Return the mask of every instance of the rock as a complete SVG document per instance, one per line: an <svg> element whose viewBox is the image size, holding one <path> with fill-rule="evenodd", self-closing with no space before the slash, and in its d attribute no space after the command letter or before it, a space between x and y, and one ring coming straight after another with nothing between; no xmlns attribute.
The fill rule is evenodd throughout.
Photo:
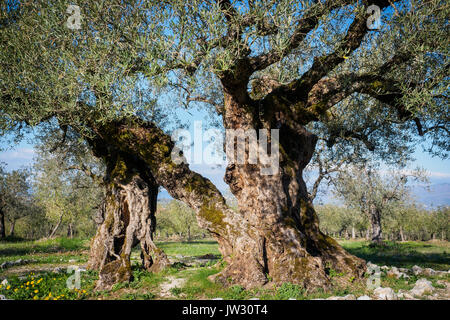
<svg viewBox="0 0 450 320"><path fill-rule="evenodd" d="M388 266L384 265L385 266L381 266L380 269L386 271L390 269Z"/></svg>
<svg viewBox="0 0 450 320"><path fill-rule="evenodd" d="M435 271L437 276L446 276L447 274L447 272L445 271Z"/></svg>
<svg viewBox="0 0 450 320"><path fill-rule="evenodd" d="M424 270L420 267L416 265L412 267L412 271L414 275L420 275L423 271Z"/></svg>
<svg viewBox="0 0 450 320"><path fill-rule="evenodd" d="M0 295L0 300L8 300L4 295Z"/></svg>
<svg viewBox="0 0 450 320"><path fill-rule="evenodd" d="M372 300L372 298L366 295L364 295L359 297L355 300Z"/></svg>
<svg viewBox="0 0 450 320"><path fill-rule="evenodd" d="M327 300L356 300L356 297L352 294L348 294L350 295L342 296L333 296L326 299Z"/></svg>
<svg viewBox="0 0 450 320"><path fill-rule="evenodd" d="M423 270L423 274L427 276L432 276L436 275L436 271L430 268L426 268Z"/></svg>
<svg viewBox="0 0 450 320"><path fill-rule="evenodd" d="M424 278L420 278L422 279L417 280L413 289L411 289L409 293L413 296L419 296L419 297L427 293L432 293L434 289L434 288L432 285L431 281L428 280Z"/></svg>
<svg viewBox="0 0 450 320"><path fill-rule="evenodd" d="M7 279L4 279L1 283L2 286L6 286L10 284L9 283Z"/></svg>
<svg viewBox="0 0 450 320"><path fill-rule="evenodd" d="M415 300L413 296L407 292L403 291L404 290L399 290L398 295L397 293L398 298L412 300L412 299Z"/></svg>
<svg viewBox="0 0 450 320"><path fill-rule="evenodd" d="M403 273L407 274L411 271L409 269L405 268L398 268L399 271Z"/></svg>
<svg viewBox="0 0 450 320"><path fill-rule="evenodd" d="M367 265L367 269L369 269L373 270L379 268L376 264L374 264L369 261L368 263L367 261L366 267Z"/></svg>
<svg viewBox="0 0 450 320"><path fill-rule="evenodd" d="M397 300L397 296L392 288L386 287L387 288L379 287L374 290L374 294L378 299L385 300Z"/></svg>
<svg viewBox="0 0 450 320"><path fill-rule="evenodd" d="M25 264L25 261L21 259L19 259L15 261L14 264L18 265Z"/></svg>
<svg viewBox="0 0 450 320"><path fill-rule="evenodd" d="M409 277L406 273L402 272L400 272L400 270L393 266L391 270L387 272L387 276L390 277L400 279L400 278L409 279ZM408 269L403 269L403 268L401 269L406 270Z"/></svg>

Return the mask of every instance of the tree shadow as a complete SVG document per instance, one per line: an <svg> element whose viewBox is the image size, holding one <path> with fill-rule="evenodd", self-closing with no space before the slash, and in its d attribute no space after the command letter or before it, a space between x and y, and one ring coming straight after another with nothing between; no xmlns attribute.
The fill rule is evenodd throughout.
<svg viewBox="0 0 450 320"><path fill-rule="evenodd" d="M450 256L446 251L440 252L420 252L419 249L429 249L433 247L432 245L424 243L425 244L411 243L391 243L387 242L380 246L366 245L358 247L349 247L345 249L352 254L365 260L380 265L384 265L408 268L410 268L415 265L432 268L438 270L448 270L450 266Z"/></svg>

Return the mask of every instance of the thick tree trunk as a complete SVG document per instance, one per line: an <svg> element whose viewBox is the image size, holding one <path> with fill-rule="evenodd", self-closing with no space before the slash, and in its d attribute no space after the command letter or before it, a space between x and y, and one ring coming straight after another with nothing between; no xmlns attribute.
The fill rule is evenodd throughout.
<svg viewBox="0 0 450 320"><path fill-rule="evenodd" d="M186 164L174 164L171 156L173 145L169 137L153 125L148 123L140 123L130 124L124 121L97 130L101 137L127 154L137 155L151 171L158 185L162 186L175 198L185 202L195 210L199 225L213 234L218 241L220 250L227 264L225 268L213 278L227 285L238 284L248 288L265 284L271 279L277 284L288 282L302 284L305 288L329 287L331 282L328 274L331 269L345 273L343 280L361 276L365 270L365 265L362 260L351 255L341 248L336 241L325 235L318 229L318 219L308 195L302 176L303 169L309 161L317 139L302 127L298 127L297 131L283 132L286 140L282 141L283 150L290 150L291 155L285 155L281 161L279 172L273 175L262 175L256 165L244 164L232 164L227 167L225 179L239 203L239 212L231 210L220 193L209 180L190 170Z"/></svg>
<svg viewBox="0 0 450 320"><path fill-rule="evenodd" d="M382 240L382 235L381 216L380 211L376 206L372 204L371 206L370 204L370 212L371 232L371 241L374 243L380 243Z"/></svg>
<svg viewBox="0 0 450 320"><path fill-rule="evenodd" d="M101 223L96 235L92 241L88 268L99 270L99 279L96 285L96 290L108 290L116 283L130 281L132 277L130 258L132 249L139 241L141 248L141 257L144 268L149 271L160 271L170 264L168 259L164 252L156 247L153 241L153 235L156 225L155 217L158 186L151 176L138 172L134 163L117 154L113 155L109 154L107 160L108 167L107 172L107 192L105 201L101 209L101 214L97 218L97 222Z"/></svg>
<svg viewBox="0 0 450 320"><path fill-rule="evenodd" d="M327 236L320 231L318 218L311 201L303 177L303 171L313 154L317 138L300 125L291 122L281 113L274 113L267 109L264 114L243 115L241 110L247 110L230 96L226 96L224 122L225 128L249 130L265 127L271 144L277 141L269 134L271 128L279 128L280 159L279 160L279 171L265 176L261 170L262 164L229 164L226 171L225 180L238 201L239 212L248 223L239 229L240 234L247 234L248 240L244 243L229 240L233 243L233 253L229 259L229 265L220 275L224 282L231 278L231 282L249 287L266 283L270 279L279 284L286 282L298 283L307 288L328 287L330 283L329 272L331 268L352 277L360 277L366 268L363 261L349 254L338 245L336 241Z"/></svg>
<svg viewBox="0 0 450 320"><path fill-rule="evenodd" d="M0 239L2 239L6 238L5 223L5 217L4 212L1 208L0 210Z"/></svg>

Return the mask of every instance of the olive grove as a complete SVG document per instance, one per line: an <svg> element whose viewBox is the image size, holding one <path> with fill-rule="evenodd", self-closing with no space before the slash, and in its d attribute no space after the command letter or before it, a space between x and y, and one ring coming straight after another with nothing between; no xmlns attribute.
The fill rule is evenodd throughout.
<svg viewBox="0 0 450 320"><path fill-rule="evenodd" d="M314 155L318 138L326 140L328 148L341 144L345 153L351 154L357 149L367 149L383 157L405 156L415 144L426 138L431 142L430 152L445 157L448 151L448 6L445 1L364 1L343 0L327 1L262 1L198 0L144 1L122 0L77 1L79 6L68 8L67 1L12 2L2 2L0 21L0 133L21 132L40 125L48 125L65 132L75 132L104 164L106 196L101 209L101 224L91 244L90 268L99 269L98 289L110 288L115 282L130 280L131 275L130 256L132 247L140 242L144 267L149 271L160 270L169 264L167 257L153 242L158 187L164 187L172 197L186 203L195 211L199 226L209 231L218 241L226 266L214 279L219 282L247 287L261 286L270 280L277 284L292 282L309 289L330 287L329 268L357 280L365 271L365 262L347 252L334 240L320 230L318 217L303 179L303 171ZM187 163L173 161L174 144L169 133L183 120L177 112L202 106L221 120L220 127L228 130L267 130L269 145L279 145L278 171L264 174L265 162L249 162L249 148L245 148L245 163L228 162L224 179L238 202L237 212L228 207L223 196L210 180L191 170ZM381 14L378 30L372 26L378 9Z"/></svg>

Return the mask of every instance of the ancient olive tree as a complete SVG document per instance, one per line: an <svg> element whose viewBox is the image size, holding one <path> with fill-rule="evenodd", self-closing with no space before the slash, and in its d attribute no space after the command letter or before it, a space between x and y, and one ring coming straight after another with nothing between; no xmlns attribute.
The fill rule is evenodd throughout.
<svg viewBox="0 0 450 320"><path fill-rule="evenodd" d="M309 288L330 287L330 267L350 277L360 277L366 268L364 262L346 252L334 240L322 233L302 175L314 152L318 133L328 134L330 143L339 139L354 139L371 148L367 142L381 134L390 135L390 143L400 147L416 142L418 136L431 135L435 152L448 152L447 72L448 68L448 8L443 1L267 1L126 1L100 1L79 2L79 7L69 9L64 1L3 4L0 20L0 97L1 127L6 132L52 120L63 128L70 127L88 142L94 152L106 165L108 191L104 221L92 245L91 266L100 268L99 288L130 278L129 252L135 241L140 240L144 252L165 264L165 256L154 246L148 229L152 229L151 210L159 186L163 186L173 197L186 203L196 211L198 223L216 237L227 265L215 278L221 282L249 287L261 285L271 280L275 283L294 282ZM244 163L229 162L224 179L239 203L237 212L230 209L219 191L209 180L190 170L188 164L173 162L171 154L175 147L159 114L200 105L220 117L227 136L241 130L267 129L270 146L279 144L279 169L267 176L264 163L252 163L246 154ZM341 107L354 105L378 121L373 131L366 130L356 108ZM383 15L378 31L372 31L378 8ZM351 104L347 101L372 101L368 105ZM147 266L160 264L149 259Z"/></svg>
<svg viewBox="0 0 450 320"><path fill-rule="evenodd" d="M333 182L334 188L334 193L345 202L348 207L359 210L361 214L365 215L370 220L370 238L373 243L380 243L382 240L382 220L397 207L401 206L407 201L410 196L410 189L407 184L408 180L424 180L425 178L421 171L406 173L392 170L383 174L382 172L373 167L368 166L366 167L348 167L344 170L340 171Z"/></svg>
<svg viewBox="0 0 450 320"><path fill-rule="evenodd" d="M36 202L33 197L31 190L31 184L30 179L31 175L29 169L20 169L7 172L0 164L0 238L6 238L6 230L5 221L9 221L9 236L14 236L16 223L19 220L35 213L38 209Z"/></svg>
<svg viewBox="0 0 450 320"><path fill-rule="evenodd" d="M47 236L51 238L57 235L64 226L66 228L68 237L73 237L81 228L88 232L95 228L94 217L104 196L102 176L103 172L102 164L93 156L86 144L76 140L73 132L65 132L42 129L39 138L40 142L35 148L37 152L34 163L34 197L44 210L46 219L51 224ZM61 143L63 137L65 141Z"/></svg>

